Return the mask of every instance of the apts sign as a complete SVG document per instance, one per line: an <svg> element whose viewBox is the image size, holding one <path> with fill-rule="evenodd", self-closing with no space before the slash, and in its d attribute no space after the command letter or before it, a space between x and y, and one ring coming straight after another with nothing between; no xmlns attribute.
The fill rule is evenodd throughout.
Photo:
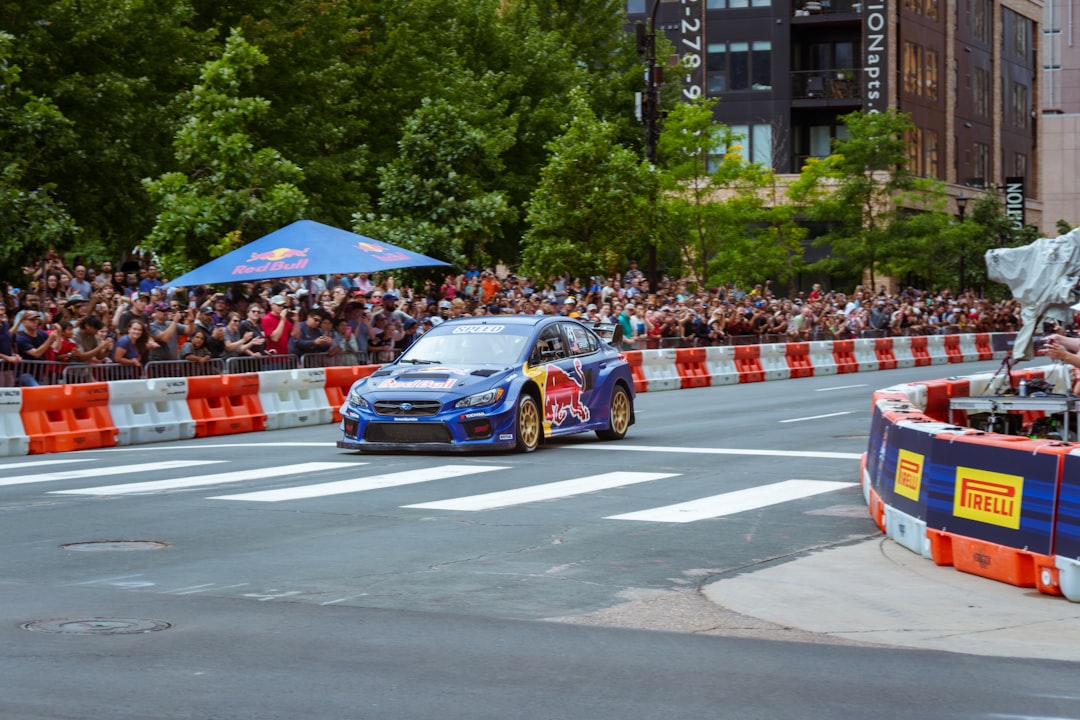
<svg viewBox="0 0 1080 720"><path fill-rule="evenodd" d="M884 112L887 108L888 98L888 34L887 3L882 0L873 0L864 6L863 43L863 85L864 111L870 113Z"/></svg>

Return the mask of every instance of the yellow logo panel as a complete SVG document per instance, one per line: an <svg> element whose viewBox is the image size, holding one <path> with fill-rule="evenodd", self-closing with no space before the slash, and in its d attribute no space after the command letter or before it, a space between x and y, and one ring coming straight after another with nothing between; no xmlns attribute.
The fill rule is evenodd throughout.
<svg viewBox="0 0 1080 720"><path fill-rule="evenodd" d="M921 454L902 449L898 453L897 467L894 488L895 493L917 502L920 496L921 482L925 457Z"/></svg>
<svg viewBox="0 0 1080 720"><path fill-rule="evenodd" d="M960 466L957 467L953 514L957 517L995 525L1012 529L1019 529L1024 477Z"/></svg>

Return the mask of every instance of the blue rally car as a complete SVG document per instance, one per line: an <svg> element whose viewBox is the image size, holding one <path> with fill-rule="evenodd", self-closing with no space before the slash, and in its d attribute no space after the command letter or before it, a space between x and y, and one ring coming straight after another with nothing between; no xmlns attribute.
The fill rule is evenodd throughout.
<svg viewBox="0 0 1080 720"><path fill-rule="evenodd" d="M506 449L532 452L547 438L594 430L604 440L621 439L634 421L634 387L628 363L608 341L617 342L618 325L588 325L567 317L520 315L453 319L445 321L419 337L398 359L353 384L341 409L343 437L336 446L349 449L382 451L408 449L468 451Z"/></svg>

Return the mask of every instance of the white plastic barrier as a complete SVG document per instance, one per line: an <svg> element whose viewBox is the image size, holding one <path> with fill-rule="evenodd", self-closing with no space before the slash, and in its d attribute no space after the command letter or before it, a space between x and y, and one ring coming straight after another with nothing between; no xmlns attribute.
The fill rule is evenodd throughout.
<svg viewBox="0 0 1080 720"><path fill-rule="evenodd" d="M679 375L677 363L677 354L675 349L661 349L653 351L644 351L642 359L642 370L646 380L646 390L650 392L654 391L673 390L681 389L681 379Z"/></svg>
<svg viewBox="0 0 1080 720"><path fill-rule="evenodd" d="M941 335L929 335L927 338L927 346L932 365L948 364L949 361L948 354L945 348L945 338Z"/></svg>
<svg viewBox="0 0 1080 720"><path fill-rule="evenodd" d="M959 335L959 345L963 356L964 362L974 362L979 361L980 357L976 344L976 336L972 333L963 333Z"/></svg>
<svg viewBox="0 0 1080 720"><path fill-rule="evenodd" d="M259 398L267 417L266 430L327 424L333 421L333 412L325 389L326 373L323 368L310 368L261 372L259 376Z"/></svg>
<svg viewBox="0 0 1080 720"><path fill-rule="evenodd" d="M761 344L760 360L766 381L772 380L791 379L791 370L786 359L786 344L778 343L774 344Z"/></svg>
<svg viewBox="0 0 1080 720"><path fill-rule="evenodd" d="M117 431L117 445L129 445L188 439L195 437L196 426L187 403L188 384L186 378L156 378L147 380L123 380L109 383L109 410Z"/></svg>
<svg viewBox="0 0 1080 720"><path fill-rule="evenodd" d="M739 375L735 359L735 348L731 346L711 346L706 348L706 366L709 371L712 386L739 384Z"/></svg>
<svg viewBox="0 0 1080 720"><path fill-rule="evenodd" d="M875 349L876 340L872 338L854 339L854 353L858 366L858 372L876 371L879 370L880 366Z"/></svg>
<svg viewBox="0 0 1080 720"><path fill-rule="evenodd" d="M894 357L897 359L897 368L908 368L915 367L915 359L911 347L911 338L906 336L892 337Z"/></svg>
<svg viewBox="0 0 1080 720"><path fill-rule="evenodd" d="M834 375L838 373L838 368L833 351L833 345L832 341L812 341L808 343L810 351L810 361L814 369L814 376Z"/></svg>
<svg viewBox="0 0 1080 720"><path fill-rule="evenodd" d="M17 388L1 388L0 393L0 456L8 456L27 455L29 451L29 437L25 432L20 413L22 405L22 391Z"/></svg>

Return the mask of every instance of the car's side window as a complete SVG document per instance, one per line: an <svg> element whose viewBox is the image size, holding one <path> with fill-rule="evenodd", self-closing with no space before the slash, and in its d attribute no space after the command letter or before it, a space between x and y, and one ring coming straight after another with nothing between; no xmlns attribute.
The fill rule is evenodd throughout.
<svg viewBox="0 0 1080 720"><path fill-rule="evenodd" d="M567 348L569 356L578 356L587 355L597 351L598 345L597 339L587 330L583 327L575 323L561 323L566 340Z"/></svg>
<svg viewBox="0 0 1080 720"><path fill-rule="evenodd" d="M537 339L530 357L530 364L538 364L560 360L567 357L566 345L560 332L556 325L551 325L544 329Z"/></svg>

